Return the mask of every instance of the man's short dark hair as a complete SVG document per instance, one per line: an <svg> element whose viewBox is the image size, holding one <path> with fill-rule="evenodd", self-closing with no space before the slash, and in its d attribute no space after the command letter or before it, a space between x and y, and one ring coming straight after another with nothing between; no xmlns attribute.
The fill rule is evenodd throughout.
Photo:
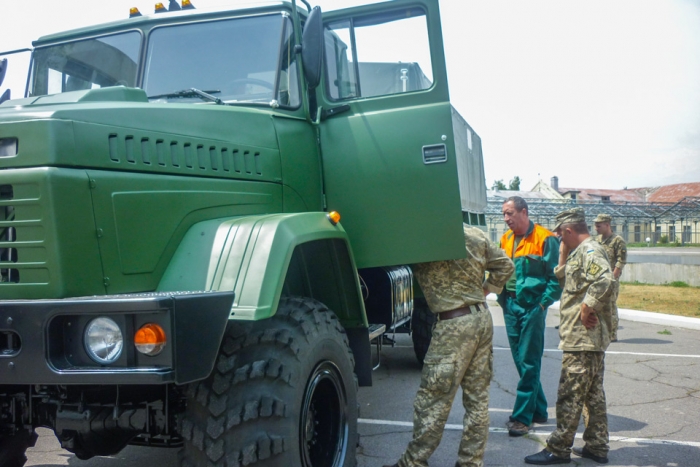
<svg viewBox="0 0 700 467"><path fill-rule="evenodd" d="M527 202L521 197L519 196L511 196L505 200L503 204L505 204L509 202L513 202L516 211L520 211L525 210L529 213Z"/></svg>
<svg viewBox="0 0 700 467"><path fill-rule="evenodd" d="M576 223L568 223L561 225L560 229L570 228L573 230L572 231L578 234L589 233L588 227L586 223L587 222L580 222Z"/></svg>

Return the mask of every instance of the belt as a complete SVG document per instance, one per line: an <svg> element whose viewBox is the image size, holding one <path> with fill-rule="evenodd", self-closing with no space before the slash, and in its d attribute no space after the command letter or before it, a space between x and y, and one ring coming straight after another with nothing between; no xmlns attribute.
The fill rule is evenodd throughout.
<svg viewBox="0 0 700 467"><path fill-rule="evenodd" d="M477 312L484 309L483 305L477 304L475 305L471 305L447 311L441 312L436 313L437 320L440 321L451 319L469 314L473 312Z"/></svg>
<svg viewBox="0 0 700 467"><path fill-rule="evenodd" d="M516 292L510 291L504 291L505 296L511 298L515 299L516 297Z"/></svg>

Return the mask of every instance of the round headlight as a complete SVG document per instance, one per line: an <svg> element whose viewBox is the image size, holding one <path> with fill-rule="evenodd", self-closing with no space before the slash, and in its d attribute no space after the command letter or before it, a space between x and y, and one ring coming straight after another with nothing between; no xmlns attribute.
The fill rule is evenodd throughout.
<svg viewBox="0 0 700 467"><path fill-rule="evenodd" d="M86 328L84 338L86 351L91 358L97 362L103 364L110 364L117 360L121 354L124 341L122 333L116 322L109 318L101 317L91 321Z"/></svg>

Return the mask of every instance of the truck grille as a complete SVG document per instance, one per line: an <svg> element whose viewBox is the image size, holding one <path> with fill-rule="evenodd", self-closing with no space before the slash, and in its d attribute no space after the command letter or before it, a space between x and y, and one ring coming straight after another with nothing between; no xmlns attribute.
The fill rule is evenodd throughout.
<svg viewBox="0 0 700 467"><path fill-rule="evenodd" d="M11 246L16 240L16 228L11 224L15 219L15 210L13 205L0 205L0 240L0 256L0 282L10 282L19 283L19 270L10 266L18 262L17 249ZM12 200L14 196L12 185L0 185L0 201Z"/></svg>
<svg viewBox="0 0 700 467"><path fill-rule="evenodd" d="M31 181L27 180L20 182L0 182L0 296L7 296L1 289L5 287L10 287L14 284L47 284L49 280L49 274L46 261L45 234L42 223L43 211L40 204L41 182L37 180ZM2 175L10 174L6 172Z"/></svg>

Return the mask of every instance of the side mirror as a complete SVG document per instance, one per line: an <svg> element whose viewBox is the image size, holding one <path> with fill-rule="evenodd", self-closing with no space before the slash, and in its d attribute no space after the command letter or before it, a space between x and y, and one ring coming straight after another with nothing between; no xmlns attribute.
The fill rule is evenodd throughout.
<svg viewBox="0 0 700 467"><path fill-rule="evenodd" d="M7 59L5 58L0 61L0 86L4 80L6 74L7 68Z"/></svg>
<svg viewBox="0 0 700 467"><path fill-rule="evenodd" d="M0 96L0 104L8 100L10 100L11 96L11 91L12 90L8 89Z"/></svg>
<svg viewBox="0 0 700 467"><path fill-rule="evenodd" d="M323 20L320 7L314 7L311 11L307 19L302 35L302 61L307 84L310 89L317 87L320 82L322 69L323 48L324 44L323 35Z"/></svg>

